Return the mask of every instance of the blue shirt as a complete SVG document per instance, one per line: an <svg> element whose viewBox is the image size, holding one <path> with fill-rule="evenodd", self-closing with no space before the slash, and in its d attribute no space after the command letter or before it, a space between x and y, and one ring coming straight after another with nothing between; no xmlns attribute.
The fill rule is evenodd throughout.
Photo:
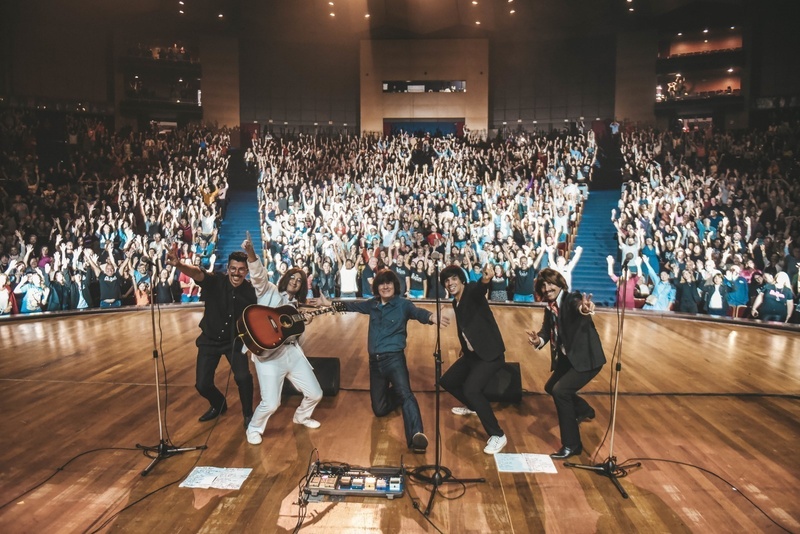
<svg viewBox="0 0 800 534"><path fill-rule="evenodd" d="M401 352L405 349L407 336L407 323L410 319L414 319L424 324L432 324L432 312L416 307L410 300L396 296L383 305L378 297L364 301L342 301L347 311L351 311L369 315L368 346L368 354L378 354L392 352Z"/></svg>

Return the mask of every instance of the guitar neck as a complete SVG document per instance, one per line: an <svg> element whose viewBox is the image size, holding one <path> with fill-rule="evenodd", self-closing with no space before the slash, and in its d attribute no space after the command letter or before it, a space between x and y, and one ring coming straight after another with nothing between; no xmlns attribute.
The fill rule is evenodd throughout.
<svg viewBox="0 0 800 534"><path fill-rule="evenodd" d="M334 311L334 307L322 307L324 308L319 308L312 311L300 313L291 316L294 321L303 321L305 316L315 316L320 315Z"/></svg>

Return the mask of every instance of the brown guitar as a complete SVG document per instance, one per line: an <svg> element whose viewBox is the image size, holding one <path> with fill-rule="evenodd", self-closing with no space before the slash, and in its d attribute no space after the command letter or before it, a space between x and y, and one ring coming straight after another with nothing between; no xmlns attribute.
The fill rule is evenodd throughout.
<svg viewBox="0 0 800 534"><path fill-rule="evenodd" d="M287 305L274 308L256 304L246 307L241 317L237 322L237 330L246 347L255 354L261 354L265 351L274 350L288 341L296 339L305 331L305 318L332 312L340 312L345 310L344 304L340 302L335 302L330 306L301 313L291 305Z"/></svg>

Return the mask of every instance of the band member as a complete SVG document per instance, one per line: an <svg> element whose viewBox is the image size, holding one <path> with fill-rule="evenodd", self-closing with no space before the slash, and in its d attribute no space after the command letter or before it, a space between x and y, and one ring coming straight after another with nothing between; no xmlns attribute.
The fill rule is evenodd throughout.
<svg viewBox="0 0 800 534"><path fill-rule="evenodd" d="M540 350L550 341L552 374L545 386L545 391L553 397L558 416L562 447L550 456L557 459L563 459L582 453L582 444L579 431L579 422L595 418L594 409L576 393L586 385L599 373L606 361L601 342L592 318L595 306L590 296L576 292L569 293L567 284L563 276L555 270L547 268L541 271L535 283L535 291L538 297L548 305L540 332L526 332L531 345Z"/></svg>
<svg viewBox="0 0 800 534"><path fill-rule="evenodd" d="M493 267L487 263L479 281L468 283L465 271L457 265L448 266L440 273L440 281L452 297L461 349L460 358L441 376L440 385L465 406L453 407L452 412L458 415L468 415L477 414L489 438L484 450L485 454L497 454L507 445L507 438L496 418L490 404L483 391L488 382L504 364L505 347L501 333L486 298L494 272Z"/></svg>
<svg viewBox="0 0 800 534"><path fill-rule="evenodd" d="M288 379L304 397L294 414L293 422L314 429L320 426L319 422L310 417L322 397L322 390L310 364L303 351L298 339L286 342L278 348L259 354L251 354L259 381L261 399L246 430L247 439L250 444L256 445L260 444L269 418L279 407L284 379ZM247 237L242 246L246 250L251 280L258 297L258 304L274 308L279 306L305 304L307 295L307 275L302 269L294 268L287 270L280 279L277 286L268 281L269 274L257 256L248 232Z"/></svg>
<svg viewBox="0 0 800 534"><path fill-rule="evenodd" d="M407 335L407 322L412 319L424 324L436 324L433 313L417 307L409 300L399 296L400 284L396 274L389 269L383 269L375 275L372 285L373 293L377 296L365 301L343 301L346 310L369 315L368 345L370 378L370 394L373 413L379 417L389 414L400 404L402 410L407 446L417 453L424 453L429 441L423 432L423 425L418 403L411 389L408 369L405 354ZM441 324L446 327L450 320L442 316ZM318 301L326 305L330 303L322 296Z"/></svg>
<svg viewBox="0 0 800 534"><path fill-rule="evenodd" d="M246 306L256 303L256 293L251 283L244 278L248 275L247 255L240 251L231 253L228 259L227 274L207 272L196 266L181 262L177 256L177 251L173 248L167 253L166 262L194 280L201 288L205 301L204 315L200 323L201 333L195 342L198 348L196 372L196 390L209 401L210 407L198 420L205 421L213 420L227 410L226 398L214 384L215 372L221 356L225 355L232 369L238 389L246 428L253 414L253 379L246 356L242 352L242 340L236 334L236 322Z"/></svg>

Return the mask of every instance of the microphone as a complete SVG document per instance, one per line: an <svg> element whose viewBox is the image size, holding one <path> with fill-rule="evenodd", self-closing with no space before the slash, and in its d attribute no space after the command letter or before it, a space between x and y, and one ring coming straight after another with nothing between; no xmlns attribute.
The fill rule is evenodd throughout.
<svg viewBox="0 0 800 534"><path fill-rule="evenodd" d="M430 255L431 259L436 261L441 260L442 256L438 251L433 251Z"/></svg>
<svg viewBox="0 0 800 534"><path fill-rule="evenodd" d="M628 265L631 260L632 260L633 256L631 253L628 253L623 261L621 269L624 271L628 269Z"/></svg>

